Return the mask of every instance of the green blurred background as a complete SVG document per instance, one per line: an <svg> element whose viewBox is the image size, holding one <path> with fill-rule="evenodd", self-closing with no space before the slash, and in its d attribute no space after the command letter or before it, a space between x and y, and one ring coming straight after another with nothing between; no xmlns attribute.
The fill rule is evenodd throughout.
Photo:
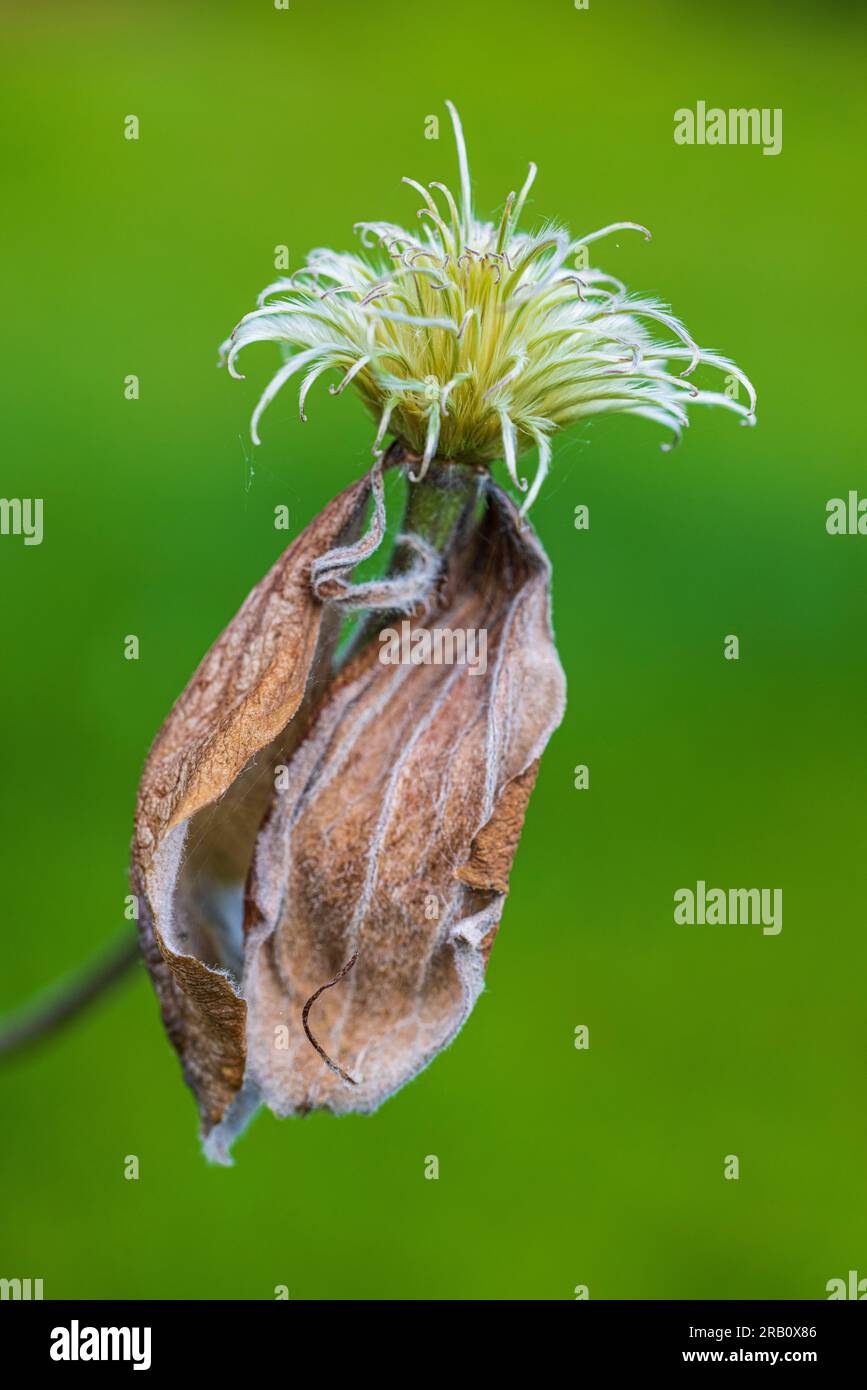
<svg viewBox="0 0 867 1390"><path fill-rule="evenodd" d="M273 274L273 247L351 246L357 218L412 218L417 199L399 177L457 179L443 98L462 110L479 206L492 213L537 160L532 216L562 218L576 234L624 217L646 222L655 235L605 241L597 259L630 285L667 298L702 343L731 353L759 386L759 427L749 432L724 412L698 412L680 450L663 455L654 425L614 418L562 436L534 520L555 564L555 628L569 683L569 711L542 764L485 993L457 1043L374 1117L259 1118L236 1148L234 1169L211 1169L200 1155L195 1112L143 970L59 1039L2 1071L0 1276L44 1278L45 1297L266 1298L282 1283L294 1298L568 1299L585 1283L592 1298L822 1298L829 1278L867 1272L864 843L866 539L826 535L825 501L867 484L863 456L864 187L862 183L864 16L837 5L689 5L620 0L404 3L118 3L6 6L2 91L4 158L4 496L45 498L44 544L0 536L2 870L5 940L0 1007L8 1010L130 929L122 917L135 786L152 737L204 651L282 547L273 507L288 504L294 533L369 463L370 424L355 401L314 387L304 428L288 392L269 410L254 458L248 415L277 358L273 346L248 350L243 385L216 369L216 347ZM673 110L696 103L784 108L783 152L674 145ZM717 885L783 887L783 928L675 926L672 892L700 878ZM722 659L725 634L740 636L740 661ZM590 765L590 790L573 790L575 764ZM725 1155L740 1156L740 1181L723 1180ZM440 141L423 138L427 114L442 116ZM122 138L126 114L141 118L139 142ZM573 529L576 504L590 506L590 531ZM127 1154L140 1156L140 1181L123 1178ZM128 373L140 376L140 400L123 399ZM122 657L129 633L140 636L140 661ZM428 1154L440 1157L440 1181L423 1178ZM590 1026L589 1051L572 1046L580 1023Z"/></svg>

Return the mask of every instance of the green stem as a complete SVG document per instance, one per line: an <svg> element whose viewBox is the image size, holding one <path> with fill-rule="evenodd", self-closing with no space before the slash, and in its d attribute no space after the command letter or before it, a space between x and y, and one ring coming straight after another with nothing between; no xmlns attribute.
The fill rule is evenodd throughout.
<svg viewBox="0 0 867 1390"><path fill-rule="evenodd" d="M402 530L418 535L443 554L464 511L479 493L480 472L473 467L457 463L433 461L424 478L415 483L408 479L408 496Z"/></svg>
<svg viewBox="0 0 867 1390"><path fill-rule="evenodd" d="M0 1024L0 1057L15 1054L53 1034L101 996L142 959L136 935L127 930L114 946L108 949L93 965L86 967L71 981L56 987L49 997L21 1010L18 1014Z"/></svg>

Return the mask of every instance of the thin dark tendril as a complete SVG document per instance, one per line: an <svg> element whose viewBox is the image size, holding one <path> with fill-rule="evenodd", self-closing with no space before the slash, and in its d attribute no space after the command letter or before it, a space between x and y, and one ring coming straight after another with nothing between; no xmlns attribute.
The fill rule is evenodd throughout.
<svg viewBox="0 0 867 1390"><path fill-rule="evenodd" d="M123 937L92 965L86 967L71 981L60 985L45 999L23 1009L11 1019L0 1024L0 1057L10 1056L46 1038L68 1023L110 988L133 966L142 961L137 937L125 930Z"/></svg>
<svg viewBox="0 0 867 1390"><path fill-rule="evenodd" d="M308 1024L308 1018L311 1007L324 991L331 988L347 976L354 966L359 953L355 952L350 959L341 969L335 977L319 988L307 999L302 1011L302 1025L308 1040L330 1069L338 1075L342 1080L351 1085L358 1085L357 1081L330 1058L313 1034Z"/></svg>

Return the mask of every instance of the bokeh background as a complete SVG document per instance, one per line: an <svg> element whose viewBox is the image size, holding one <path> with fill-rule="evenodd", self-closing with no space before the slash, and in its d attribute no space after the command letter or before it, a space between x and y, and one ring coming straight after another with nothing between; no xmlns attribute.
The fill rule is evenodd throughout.
<svg viewBox="0 0 867 1390"><path fill-rule="evenodd" d="M369 462L370 424L355 401L315 387L304 428L288 393L269 410L254 458L247 419L277 350L248 349L243 385L216 369L217 346L273 274L274 246L349 245L359 217L412 218L417 198L398 179L457 178L443 98L463 112L479 206L492 212L537 160L532 217L560 217L577 233L626 217L649 224L653 242L627 235L604 242L598 260L632 286L666 297L702 343L731 353L759 385L759 427L749 432L730 414L697 412L682 448L666 456L654 425L612 418L559 438L552 476L533 514L555 568L555 627L569 682L569 711L542 764L485 993L457 1043L375 1116L254 1122L228 1171L207 1166L199 1151L195 1112L142 970L65 1034L0 1073L0 1276L43 1278L46 1297L266 1298L282 1283L294 1298L568 1299L585 1283L592 1298L823 1298L828 1279L867 1269L864 840L867 539L826 535L825 502L867 484L864 462L863 14L840 5L647 3L643 0L533 0L349 3L52 4L3 6L3 496L45 498L44 544L0 536L2 1009L10 1009L120 937L135 786L152 736L205 650L282 547L273 508L288 504L294 533ZM673 111L696 103L784 108L783 151L674 146ZM672 892L700 878L714 885L782 887L784 928L675 926ZM740 636L740 661L722 659L727 633ZM590 790L573 789L575 764L590 765ZM440 141L423 138L427 114L442 116ZM125 115L141 118L139 142L122 138ZM573 529L576 504L590 506L590 531ZM740 1181L723 1180L727 1154L740 1156ZM140 636L140 660L123 659L125 635ZM590 1050L573 1048L575 1025L589 1025ZM140 400L123 399L128 373L140 376ZM140 1181L123 1179L128 1154L140 1156ZM423 1179L428 1154L440 1157L440 1180Z"/></svg>

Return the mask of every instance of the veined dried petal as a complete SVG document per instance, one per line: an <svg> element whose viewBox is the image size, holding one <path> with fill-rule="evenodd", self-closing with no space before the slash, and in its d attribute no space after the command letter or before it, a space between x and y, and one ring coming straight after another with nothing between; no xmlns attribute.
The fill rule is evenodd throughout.
<svg viewBox="0 0 867 1390"><path fill-rule="evenodd" d="M344 552L354 544L369 491L367 480L344 491L303 533L252 594L203 663L157 740L143 776L133 856L145 946L169 1031L199 1102L209 1155L226 1162L230 1144L259 1103L284 1116L317 1108L370 1111L425 1066L459 1030L479 995L539 757L562 715L565 685L549 627L549 563L508 496L486 479L484 515L478 521L468 505L422 613L379 618L346 666L332 676L331 663L340 605L315 598L310 567L326 551ZM410 623L416 651L429 644L430 664L386 663L380 623ZM343 1079L311 1044L302 1020L305 1003L319 991L309 1024ZM354 968L330 986L355 953Z"/></svg>
<svg viewBox="0 0 867 1390"><path fill-rule="evenodd" d="M291 1115L321 1106L336 1112L373 1109L426 1065L459 1031L482 987L485 961L499 921L511 865L539 757L563 710L564 685L548 622L548 562L505 494L488 484L488 510L467 554L453 554L444 604L411 621L412 632L486 633L486 666L383 664L381 640L370 640L329 690L288 767L288 789L276 793L256 848L248 905L247 961L243 990L248 1006L248 1082L277 1115ZM316 1003L316 1035L325 1050L357 1083L351 1087L325 1065L304 1036L300 1015L306 999L357 952L353 973Z"/></svg>
<svg viewBox="0 0 867 1390"><path fill-rule="evenodd" d="M200 1106L205 1131L218 1122L241 1086L244 1072L246 1003L241 992L243 891L255 835L273 785L273 769L302 727L299 712L306 696L325 678L337 633L337 620L314 599L309 582L309 566L325 550L351 542L358 533L370 486L367 478L343 491L288 549L248 597L236 617L212 647L168 717L150 753L140 783L132 861L132 884L139 901L139 921L144 953L159 995L165 1024Z"/></svg>

